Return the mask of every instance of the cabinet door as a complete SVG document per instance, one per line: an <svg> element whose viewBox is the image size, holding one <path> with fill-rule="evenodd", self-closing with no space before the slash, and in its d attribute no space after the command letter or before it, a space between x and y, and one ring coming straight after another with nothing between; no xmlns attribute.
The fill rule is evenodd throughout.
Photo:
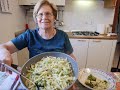
<svg viewBox="0 0 120 90"><path fill-rule="evenodd" d="M65 0L48 0L51 2L55 4L56 5L60 5L64 6L65 4Z"/></svg>
<svg viewBox="0 0 120 90"><path fill-rule="evenodd" d="M91 68L96 68L101 69L105 71L107 71L110 58L111 54L112 46L112 42L114 41L110 40L104 40L94 39L90 39L89 44L88 52L87 63L86 67Z"/></svg>
<svg viewBox="0 0 120 90"><path fill-rule="evenodd" d="M79 68L82 69L80 68L85 68L87 58L87 54L88 44L89 40L87 39L70 39L70 41L74 50L73 54L74 54L77 60Z"/></svg>
<svg viewBox="0 0 120 90"><path fill-rule="evenodd" d="M104 0L104 8L114 8L116 5L116 1L118 0Z"/></svg>
<svg viewBox="0 0 120 90"><path fill-rule="evenodd" d="M37 0L17 0L19 1L19 5L34 5L39 1Z"/></svg>
<svg viewBox="0 0 120 90"><path fill-rule="evenodd" d="M19 5L35 5L38 1L39 0L19 0ZM65 4L65 0L47 0L55 4L56 5L60 5L64 6ZM41 1L42 1L43 0L41 0Z"/></svg>

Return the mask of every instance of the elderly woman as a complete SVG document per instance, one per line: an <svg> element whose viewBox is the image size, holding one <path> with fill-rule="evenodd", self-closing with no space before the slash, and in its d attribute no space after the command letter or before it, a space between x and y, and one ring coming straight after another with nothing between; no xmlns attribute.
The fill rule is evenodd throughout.
<svg viewBox="0 0 120 90"><path fill-rule="evenodd" d="M34 20L38 27L34 30L28 30L22 34L8 42L0 45L0 58L1 62L3 62L9 65L13 64L12 63L12 59L11 54L26 47L28 48L29 52L29 56L30 58L38 54L40 54L44 52L62 52L67 54L71 56L75 59L74 55L73 54L73 49L71 45L68 37L66 33L58 29L54 28L54 24L57 16L57 10L55 6L51 3L46 0L44 0L41 2L39 1L35 6L34 8L33 15Z"/></svg>

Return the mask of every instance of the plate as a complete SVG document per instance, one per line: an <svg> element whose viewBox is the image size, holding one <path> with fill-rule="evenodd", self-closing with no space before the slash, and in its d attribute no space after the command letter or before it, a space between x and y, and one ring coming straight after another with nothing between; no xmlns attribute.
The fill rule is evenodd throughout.
<svg viewBox="0 0 120 90"><path fill-rule="evenodd" d="M108 85L107 90L115 90L116 84L116 82L114 78L109 74L103 71L98 69L84 68L82 69L81 69L79 73L78 80L81 84L88 88L93 90L94 89L90 87L85 84L85 81L90 74L91 74L97 78L102 80L106 80L108 83Z"/></svg>

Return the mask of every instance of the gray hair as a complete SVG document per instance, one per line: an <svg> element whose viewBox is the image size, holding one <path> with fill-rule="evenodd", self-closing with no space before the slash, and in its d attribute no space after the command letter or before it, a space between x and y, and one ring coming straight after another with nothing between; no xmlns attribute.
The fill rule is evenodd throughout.
<svg viewBox="0 0 120 90"><path fill-rule="evenodd" d="M33 18L36 23L37 21L36 22L36 17L38 13L38 12L42 6L47 5L51 7L53 14L56 20L57 16L57 9L56 4L55 6L52 2L51 4L48 0L41 0L43 1L39 0L36 4L33 11Z"/></svg>

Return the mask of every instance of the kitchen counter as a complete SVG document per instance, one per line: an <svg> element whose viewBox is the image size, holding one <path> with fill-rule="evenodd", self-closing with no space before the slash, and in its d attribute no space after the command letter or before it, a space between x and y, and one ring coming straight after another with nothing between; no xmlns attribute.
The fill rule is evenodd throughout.
<svg viewBox="0 0 120 90"><path fill-rule="evenodd" d="M107 34L100 35L96 36L88 36L76 35L72 35L72 32L65 32L68 34L69 38L80 39L99 39L112 40L117 40L118 36L116 35L107 36ZM26 31L24 30L20 30L22 31L15 32L15 36L17 36L23 33L24 32Z"/></svg>
<svg viewBox="0 0 120 90"><path fill-rule="evenodd" d="M69 38L80 39L98 39L111 40L117 40L118 36L116 35L107 36L107 34L100 35L96 36L88 36L76 35L72 35L72 32L65 32L68 34Z"/></svg>

